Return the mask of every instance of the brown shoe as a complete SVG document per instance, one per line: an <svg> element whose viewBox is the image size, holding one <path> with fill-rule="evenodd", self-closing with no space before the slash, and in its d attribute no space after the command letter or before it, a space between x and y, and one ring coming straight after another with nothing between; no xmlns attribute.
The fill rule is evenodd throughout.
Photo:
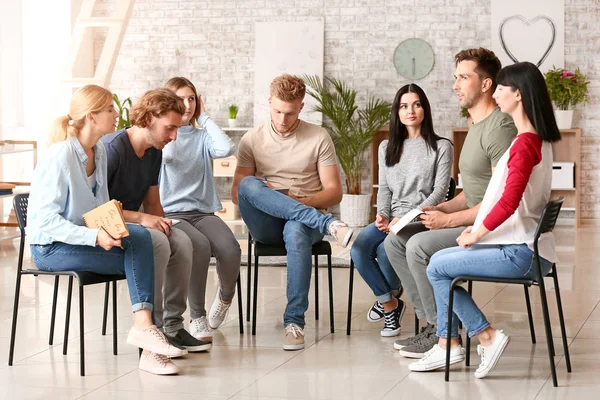
<svg viewBox="0 0 600 400"><path fill-rule="evenodd" d="M289 351L298 350L302 350L305 346L303 329L297 325L293 323L286 325L286 332L283 343L283 349Z"/></svg>
<svg viewBox="0 0 600 400"><path fill-rule="evenodd" d="M328 229L330 234L335 237L336 241L344 248L348 245L353 234L353 230L345 223L338 220L334 220L331 224L330 222Z"/></svg>

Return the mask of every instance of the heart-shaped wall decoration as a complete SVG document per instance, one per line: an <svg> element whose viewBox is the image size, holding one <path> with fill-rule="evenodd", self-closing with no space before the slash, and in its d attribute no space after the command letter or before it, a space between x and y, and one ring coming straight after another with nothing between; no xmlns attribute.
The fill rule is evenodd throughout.
<svg viewBox="0 0 600 400"><path fill-rule="evenodd" d="M503 19L499 26L499 35L501 46L508 56L513 62L518 63L519 61L508 48L504 36L504 29L507 23L513 20L516 20L521 22L528 27L533 25L538 22L546 22L550 27L551 33L549 42L545 51L542 56L536 64L538 68L545 61L553 47L556 39L556 28L554 22L548 17L543 15L539 15L530 19L526 19L523 15L514 15Z"/></svg>

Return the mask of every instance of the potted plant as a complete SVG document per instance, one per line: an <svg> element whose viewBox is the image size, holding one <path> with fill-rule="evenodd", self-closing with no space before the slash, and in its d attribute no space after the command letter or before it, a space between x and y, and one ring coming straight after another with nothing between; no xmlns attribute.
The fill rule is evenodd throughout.
<svg viewBox="0 0 600 400"><path fill-rule="evenodd" d="M119 115L116 130L119 130L131 126L130 120L129 113L132 103L131 99L127 98L121 102L118 97L117 94L113 94L113 99L115 106L116 110Z"/></svg>
<svg viewBox="0 0 600 400"><path fill-rule="evenodd" d="M228 108L229 112L229 117L228 124L230 128L234 128L237 126L237 122L238 106L234 104L230 104Z"/></svg>
<svg viewBox="0 0 600 400"><path fill-rule="evenodd" d="M369 223L371 195L361 195L361 188L364 154L370 145L372 138L376 132L389 122L391 110L391 103L373 98L368 99L365 109L358 109L356 102L357 93L340 80L325 77L323 83L318 76L305 75L303 78L307 85L307 93L317 101L314 111L321 112L328 120L323 126L328 130L332 137L340 164L345 176L347 192L344 196L340 205L341 219L352 226L363 226ZM331 86L331 90L324 87L324 82Z"/></svg>
<svg viewBox="0 0 600 400"><path fill-rule="evenodd" d="M468 127L472 127L470 126L473 125L473 121L467 108L463 107L461 107L460 116L467 119L467 123Z"/></svg>
<svg viewBox="0 0 600 400"><path fill-rule="evenodd" d="M553 68L544 74L550 97L556 107L555 113L558 127L561 129L570 129L572 124L573 108L578 104L588 102L588 87L589 83L586 79L586 76L577 68L574 73L563 68Z"/></svg>

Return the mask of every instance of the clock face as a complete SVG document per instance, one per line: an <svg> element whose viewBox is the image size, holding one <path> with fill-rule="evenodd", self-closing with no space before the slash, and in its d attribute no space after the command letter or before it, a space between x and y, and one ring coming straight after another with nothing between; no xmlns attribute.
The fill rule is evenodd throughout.
<svg viewBox="0 0 600 400"><path fill-rule="evenodd" d="M396 69L399 74L406 78L414 80L424 78L433 69L435 56L432 48L426 41L415 38L411 38L400 43L395 50L393 58L394 64Z"/></svg>

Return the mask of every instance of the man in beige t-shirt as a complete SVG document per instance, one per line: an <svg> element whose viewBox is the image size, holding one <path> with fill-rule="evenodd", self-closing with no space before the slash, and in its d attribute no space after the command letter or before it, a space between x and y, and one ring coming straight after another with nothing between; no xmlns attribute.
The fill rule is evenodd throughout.
<svg viewBox="0 0 600 400"><path fill-rule="evenodd" d="M320 127L300 120L299 115L304 105L305 85L300 78L286 74L274 79L271 84L269 101L271 120L247 132L243 137L238 148L238 161L231 193L234 203L238 204L243 218L254 240L267 244L285 246L287 251L288 273L287 295L288 301L284 314L285 335L283 350L299 350L304 348L304 315L308 307L308 292L310 287L312 246L329 233L345 248L349 242L353 232L346 224L321 211L339 203L342 197L342 187L333 143L327 131Z"/></svg>

